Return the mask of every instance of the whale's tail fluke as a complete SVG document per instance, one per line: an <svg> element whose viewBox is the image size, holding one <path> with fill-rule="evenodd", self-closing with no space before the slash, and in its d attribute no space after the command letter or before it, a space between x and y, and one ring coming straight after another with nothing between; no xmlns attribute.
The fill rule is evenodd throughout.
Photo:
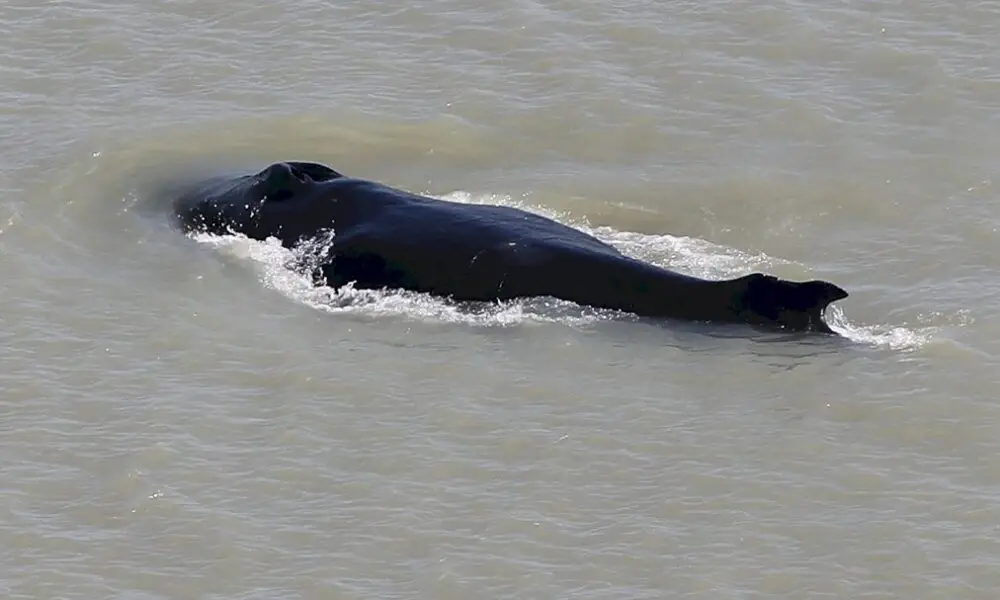
<svg viewBox="0 0 1000 600"><path fill-rule="evenodd" d="M789 281L770 275L756 273L734 280L743 286L742 293L737 295L735 308L748 322L756 324L776 324L785 328L798 331L813 331L825 333L835 333L823 319L825 310L831 303L848 297L849 293L836 285L825 281L817 280L802 282Z"/></svg>

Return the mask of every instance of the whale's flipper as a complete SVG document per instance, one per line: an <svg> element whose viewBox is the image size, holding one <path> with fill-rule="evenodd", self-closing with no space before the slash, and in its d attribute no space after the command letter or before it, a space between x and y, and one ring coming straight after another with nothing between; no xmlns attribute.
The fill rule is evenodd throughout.
<svg viewBox="0 0 1000 600"><path fill-rule="evenodd" d="M793 330L835 333L823 319L824 312L830 303L849 297L848 292L829 282L818 280L799 282L784 280L771 275L756 273L738 279L733 282L744 289L737 294L735 300L737 313L746 316L748 322L762 324L777 324Z"/></svg>

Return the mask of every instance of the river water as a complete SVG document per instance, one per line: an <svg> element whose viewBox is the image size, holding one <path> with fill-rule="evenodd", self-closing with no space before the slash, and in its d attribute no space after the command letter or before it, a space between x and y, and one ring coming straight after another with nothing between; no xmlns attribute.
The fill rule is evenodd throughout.
<svg viewBox="0 0 1000 600"><path fill-rule="evenodd" d="M994 179L1000 154L1000 6L992 2L620 1L559 0L367 2L178 0L9 2L0 5L0 243L2 330L0 390L0 594L6 598L670 599L822 598L993 599L1000 588L1000 308L1000 211ZM711 278L756 271L832 280L852 292L830 312L839 340L693 324L651 324L542 299L497 307L459 307L417 295L314 290L285 268L287 251L236 238L186 238L168 226L156 183L225 166L253 168L290 158L323 162L342 172L457 201L510 204L557 217L650 261Z"/></svg>

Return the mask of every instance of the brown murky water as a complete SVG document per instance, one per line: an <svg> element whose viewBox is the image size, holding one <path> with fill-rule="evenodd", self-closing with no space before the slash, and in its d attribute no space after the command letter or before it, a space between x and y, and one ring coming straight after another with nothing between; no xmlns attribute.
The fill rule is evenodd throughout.
<svg viewBox="0 0 1000 600"><path fill-rule="evenodd" d="M0 264L2 269L0 590L6 598L829 598L986 599L1000 587L1000 408L997 403L1000 210L992 183L1000 150L1000 8L991 3L739 2L419 2L410 4L186 1L22 3L0 5ZM726 277L754 270L831 279L853 292L832 317L845 339L832 341L705 326L660 327L543 300L472 312L419 296L315 291L284 268L285 251L241 239L183 239L151 205L148 182L176 170L294 158L321 161L348 173L455 200L522 205L587 229L633 254L703 276Z"/></svg>

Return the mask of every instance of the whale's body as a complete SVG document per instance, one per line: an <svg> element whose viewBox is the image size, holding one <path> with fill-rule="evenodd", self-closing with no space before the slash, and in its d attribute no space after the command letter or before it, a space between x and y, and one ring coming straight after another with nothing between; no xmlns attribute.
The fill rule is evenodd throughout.
<svg viewBox="0 0 1000 600"><path fill-rule="evenodd" d="M758 273L729 280L708 280L678 273L627 256L595 237L542 216L511 207L455 203L414 194L371 181L344 176L324 166L312 163L275 163L258 173L209 181L180 197L174 205L176 218L184 230L221 234L240 233L260 241L274 236L288 248L332 230L332 242L314 264L318 280L335 288L351 283L357 289L402 289L465 301L497 301L547 295L587 306L624 311L645 317L771 325L798 331L832 332L821 316L828 304L848 296L843 289L824 281L793 282Z"/></svg>

